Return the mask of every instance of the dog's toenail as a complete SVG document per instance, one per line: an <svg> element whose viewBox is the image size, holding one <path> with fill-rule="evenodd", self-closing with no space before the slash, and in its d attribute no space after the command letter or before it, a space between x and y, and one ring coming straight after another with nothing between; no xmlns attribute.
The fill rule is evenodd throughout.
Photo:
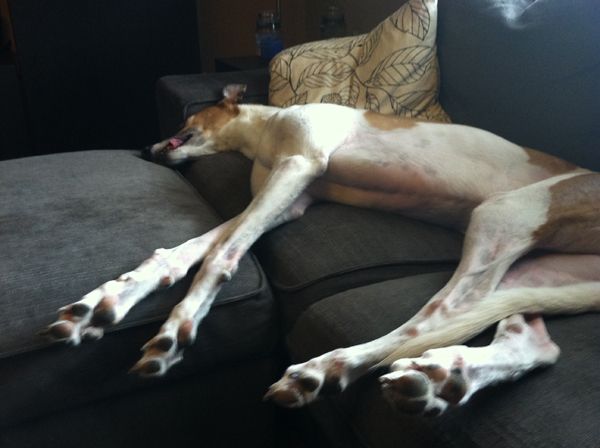
<svg viewBox="0 0 600 448"><path fill-rule="evenodd" d="M139 372L143 374L144 375L153 375L159 373L161 370L161 365L160 361L154 359L146 362L140 367Z"/></svg>
<svg viewBox="0 0 600 448"><path fill-rule="evenodd" d="M91 308L87 305L82 303L76 303L76 304L71 305L70 310L73 315L77 317L83 317L89 313Z"/></svg>
<svg viewBox="0 0 600 448"><path fill-rule="evenodd" d="M272 400L277 404L281 406L288 407L293 406L299 404L299 398L296 392L290 389L277 389L273 391L269 391L265 397L266 400Z"/></svg>
<svg viewBox="0 0 600 448"><path fill-rule="evenodd" d="M416 374L414 375L408 375L402 376L393 382L393 387L395 391L403 395L403 396L411 398L416 397L420 397L427 394L429 384L425 377L420 374Z"/></svg>
<svg viewBox="0 0 600 448"><path fill-rule="evenodd" d="M185 346L189 345L193 342L191 337L193 329L193 322L189 320L183 323L179 328L177 336L177 340L180 345Z"/></svg>
<svg viewBox="0 0 600 448"><path fill-rule="evenodd" d="M92 325L95 326L100 326L100 327L109 325L113 323L116 318L116 314L113 308L104 308L102 309L97 309L94 313L92 320Z"/></svg>
<svg viewBox="0 0 600 448"><path fill-rule="evenodd" d="M165 352L169 351L173 346L174 345L174 341L172 338L168 337L162 337L156 341L152 344L152 348L156 348L158 350Z"/></svg>
<svg viewBox="0 0 600 448"><path fill-rule="evenodd" d="M71 321L64 321L53 325L49 328L49 332L52 337L56 339L66 339L70 338L73 331L74 325Z"/></svg>
<svg viewBox="0 0 600 448"><path fill-rule="evenodd" d="M455 404L459 403L466 393L467 389L467 385L465 380L462 375L452 373L440 392L439 396L451 404Z"/></svg>
<svg viewBox="0 0 600 448"><path fill-rule="evenodd" d="M174 282L173 278L171 276L167 275L168 276L163 276L160 280L160 285L163 287L167 287L171 286Z"/></svg>
<svg viewBox="0 0 600 448"><path fill-rule="evenodd" d="M327 377L326 378L319 393L323 395L337 394L342 392L341 379L339 376L332 375Z"/></svg>
<svg viewBox="0 0 600 448"><path fill-rule="evenodd" d="M318 388L320 383L319 382L316 378L310 377L301 377L297 379L299 383L302 387L304 389L308 392L313 392Z"/></svg>

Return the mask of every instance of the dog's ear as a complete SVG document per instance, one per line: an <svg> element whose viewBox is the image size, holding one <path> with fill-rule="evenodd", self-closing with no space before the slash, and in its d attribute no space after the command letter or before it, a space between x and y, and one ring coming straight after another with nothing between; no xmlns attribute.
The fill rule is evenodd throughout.
<svg viewBox="0 0 600 448"><path fill-rule="evenodd" d="M241 101L245 92L248 87L244 84L228 84L223 90L224 101L230 103L236 104Z"/></svg>

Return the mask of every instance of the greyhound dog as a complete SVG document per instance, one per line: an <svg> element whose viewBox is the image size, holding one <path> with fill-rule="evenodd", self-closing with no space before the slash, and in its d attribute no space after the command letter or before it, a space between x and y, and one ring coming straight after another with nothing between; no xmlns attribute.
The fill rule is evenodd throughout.
<svg viewBox="0 0 600 448"><path fill-rule="evenodd" d="M550 340L540 313L574 313L600 310L600 175L537 151L524 148L486 131L461 125L416 121L330 104L310 104L282 109L270 106L238 104L246 86L228 85L221 102L189 117L183 129L175 136L151 146L149 153L156 160L170 165L220 151L237 150L254 161L251 179L254 198L244 212L207 233L171 249L159 249L136 269L102 285L78 301L59 310L59 319L47 328L51 337L77 345L84 336L100 338L105 326L119 322L132 307L158 286L167 286L183 277L193 265L203 261L186 297L173 310L158 334L143 347L144 354L132 370L146 376L160 376L181 359L183 347L194 342L196 331L222 284L232 277L240 259L265 231L300 217L311 203L322 200L392 211L463 231L465 236L462 258L452 278L418 313L399 328L371 342L329 352L301 364L290 366L265 397L290 408L305 405L327 391L345 389L350 383L381 364L390 370L380 378L383 394L399 411L436 416L452 405L464 404L474 392L492 383L515 378L536 367L555 363L560 349ZM495 338L489 346L475 348L457 345L499 321ZM522 257L534 249L544 249L526 257Z"/></svg>

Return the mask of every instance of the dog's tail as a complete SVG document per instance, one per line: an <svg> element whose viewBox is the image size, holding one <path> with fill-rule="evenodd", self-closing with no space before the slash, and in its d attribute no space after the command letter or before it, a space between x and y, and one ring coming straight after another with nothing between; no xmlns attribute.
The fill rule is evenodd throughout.
<svg viewBox="0 0 600 448"><path fill-rule="evenodd" d="M472 308L449 320L443 328L421 334L403 343L380 363L379 366L388 366L396 360L402 358L419 356L428 349L448 346L462 343L497 322L511 315L525 313L558 314L573 314L591 311L600 311L600 282L587 282L555 287L519 288L499 290L487 297Z"/></svg>

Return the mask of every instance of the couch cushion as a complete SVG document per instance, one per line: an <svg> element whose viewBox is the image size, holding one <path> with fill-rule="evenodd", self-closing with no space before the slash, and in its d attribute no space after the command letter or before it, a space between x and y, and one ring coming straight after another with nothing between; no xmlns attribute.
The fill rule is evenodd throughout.
<svg viewBox="0 0 600 448"><path fill-rule="evenodd" d="M59 345L50 345L35 333L55 319L57 308L74 301L106 281L134 268L157 247L171 247L205 232L220 222L218 216L186 181L174 171L145 161L128 151L89 151L4 161L0 165L0 245L3 249L3 264L0 273L0 397L0 421L5 424L53 410L155 384L127 375L127 370L138 359L140 346L154 334L174 304L183 297L193 273L171 288L156 292L132 310L122 323L110 329L104 339L95 343L85 343L76 349ZM169 374L165 381L193 373L212 370L219 365L270 353L275 343L272 300L260 269L251 256L246 256L233 281L224 286L210 314L199 330L197 343L186 351L185 360Z"/></svg>
<svg viewBox="0 0 600 448"><path fill-rule="evenodd" d="M290 48L278 54L270 64L269 103L283 108L291 105L322 102L333 103L389 114L446 122L450 120L438 103L439 73L436 51L437 0L410 0L368 33L356 36L307 43Z"/></svg>
<svg viewBox="0 0 600 448"><path fill-rule="evenodd" d="M507 383L479 392L464 407L453 409L440 417L431 419L396 414L382 398L375 375L365 378L339 396L320 400L312 407L316 416L339 446L352 446L347 439L358 440L365 446L376 448L409 447L452 447L461 448L482 447L597 448L600 431L597 423L600 388L597 379L597 367L600 362L598 343L600 336L600 314L587 314L578 316L547 319L547 327L554 341L561 347L562 353L558 363L550 368L534 371L514 383ZM335 348L369 341L394 329L411 317L449 278L449 273L438 273L388 281L356 289L324 299L310 307L299 319L288 339L290 350L295 361L302 361ZM472 345L487 345L493 336L491 329L467 344Z"/></svg>
<svg viewBox="0 0 600 448"><path fill-rule="evenodd" d="M288 326L293 323L301 311L317 300L340 291L378 281L421 273L452 269L460 256L462 244L462 235L456 232L395 214L330 203L322 203L311 206L303 217L271 231L260 240L255 251L273 286L280 294L285 321Z"/></svg>
<svg viewBox="0 0 600 448"><path fill-rule="evenodd" d="M589 168L600 169L600 127L598 121L600 114L600 28L597 23L600 18L598 2L586 0L546 0L542 1L522 0L455 0L440 2L438 25L438 48L441 72L441 103L454 121L485 128L520 144L552 153Z"/></svg>

